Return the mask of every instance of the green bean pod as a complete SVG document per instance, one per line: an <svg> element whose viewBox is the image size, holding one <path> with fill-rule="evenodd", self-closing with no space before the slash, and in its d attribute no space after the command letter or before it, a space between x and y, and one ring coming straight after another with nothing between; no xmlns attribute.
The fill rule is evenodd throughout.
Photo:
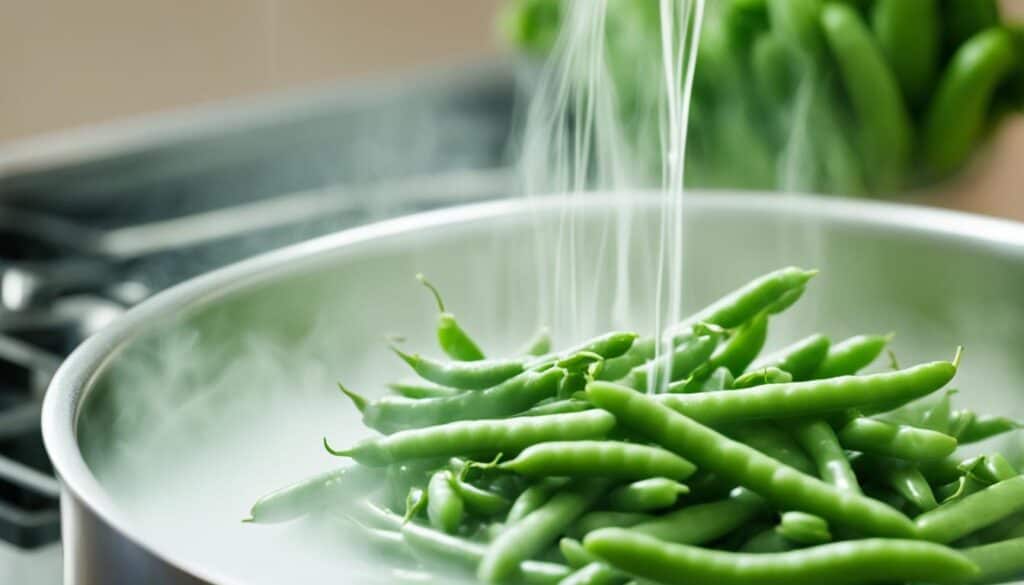
<svg viewBox="0 0 1024 585"><path fill-rule="evenodd" d="M494 492L477 487L466 481L458 475L452 474L450 479L452 487L470 512L480 516L491 517L505 513L510 509L511 503L508 499Z"/></svg>
<svg viewBox="0 0 1024 585"><path fill-rule="evenodd" d="M653 477L635 481L617 488L608 495L608 503L613 509L628 512L647 512L667 508L675 504L679 496L689 493L689 487L671 479L660 477Z"/></svg>
<svg viewBox="0 0 1024 585"><path fill-rule="evenodd" d="M325 472L274 491L262 497L253 504L246 522L259 523L274 523L286 521L301 517L348 494L355 494L366 490L381 480L381 472L361 465L351 465Z"/></svg>
<svg viewBox="0 0 1024 585"><path fill-rule="evenodd" d="M918 538L943 543L949 543L1024 509L1024 476L1017 476L1010 479L996 483L979 491L920 515L915 520Z"/></svg>
<svg viewBox="0 0 1024 585"><path fill-rule="evenodd" d="M633 524L629 529L633 532L656 538L662 541L693 545L704 544L721 538L765 512L766 506L762 498L747 490L738 489L726 499L702 504L691 505L658 517Z"/></svg>
<svg viewBox="0 0 1024 585"><path fill-rule="evenodd" d="M977 415L956 436L960 444L968 444L981 441L1004 433L1014 431L1022 428L1021 423L1005 417L992 415Z"/></svg>
<svg viewBox="0 0 1024 585"><path fill-rule="evenodd" d="M922 142L925 160L933 173L943 176L959 167L973 150L985 127L991 102L996 89L1018 65L1012 35L1004 28L991 28L973 36L957 50L942 75L925 117Z"/></svg>
<svg viewBox="0 0 1024 585"><path fill-rule="evenodd" d="M768 4L772 29L785 39L806 58L812 61L816 61L820 59L824 51L824 45L819 20L823 4L822 0L770 0Z"/></svg>
<svg viewBox="0 0 1024 585"><path fill-rule="evenodd" d="M740 547L739 552L761 554L785 552L794 549L793 543L784 537L773 527L762 531L752 537Z"/></svg>
<svg viewBox="0 0 1024 585"><path fill-rule="evenodd" d="M805 270L794 267L787 267L764 275L746 284L725 296L671 328L667 334L674 336L687 333L698 323L706 323L726 329L732 329L740 326L765 310L790 290L803 286L816 274L817 270Z"/></svg>
<svg viewBox="0 0 1024 585"><path fill-rule="evenodd" d="M790 55L787 47L777 34L766 33L760 35L753 43L751 59L751 68L755 85L762 100L777 108L782 108L789 102L797 86L796 72L790 61Z"/></svg>
<svg viewBox="0 0 1024 585"><path fill-rule="evenodd" d="M606 529L589 534L584 542L586 548L613 566L630 574L664 583L713 583L717 585L743 585L785 583L792 585L853 585L898 582L960 583L976 576L979 570L971 561L952 549L932 543L893 539L866 539L828 544L790 552L762 554L736 553L711 550L685 545L665 543L645 535L622 529Z"/></svg>
<svg viewBox="0 0 1024 585"><path fill-rule="evenodd" d="M628 480L637 480L653 477L664 477L681 480L691 476L696 468L691 462L662 448L638 444L608 441L557 441L541 443L528 447L514 459L497 464L497 468L515 472L528 477L556 476L591 477L595 476Z"/></svg>
<svg viewBox="0 0 1024 585"><path fill-rule="evenodd" d="M821 379L855 374L872 363L882 352L891 339L891 335L858 335L835 344L829 350L812 377Z"/></svg>
<svg viewBox="0 0 1024 585"><path fill-rule="evenodd" d="M626 354L634 344L638 336L636 333L630 332L615 331L592 338L563 351L540 356L530 361L526 366L530 369L541 368L549 364L553 364L579 354L594 354L604 360L610 360Z"/></svg>
<svg viewBox="0 0 1024 585"><path fill-rule="evenodd" d="M963 461L958 465L958 469L964 473L969 473L989 484L1010 479L1018 475L1018 471L1014 467L1001 453L993 453L995 454L977 456Z"/></svg>
<svg viewBox="0 0 1024 585"><path fill-rule="evenodd" d="M532 445L548 441L598 439L606 436L616 424L615 417L600 409L585 412L496 420L481 420L459 421L431 427L402 431L389 435L362 440L348 449L335 450L324 440L325 448L332 454L351 458L362 464L377 467L414 459L471 455L493 456L499 453L516 453Z"/></svg>
<svg viewBox="0 0 1024 585"><path fill-rule="evenodd" d="M597 510L582 515L567 531L568 535L575 538L581 538L590 532L601 528L614 527L629 527L655 518L647 513Z"/></svg>
<svg viewBox="0 0 1024 585"><path fill-rule="evenodd" d="M860 493L860 487L856 476L851 467L848 459L840 444L839 440L832 428L827 422L819 419L798 419L791 422L790 428L796 440L813 461L817 474L822 480L838 489L855 493Z"/></svg>
<svg viewBox="0 0 1024 585"><path fill-rule="evenodd" d="M793 381L793 377L790 373L775 367L766 367L752 370L738 377L734 381L733 388L739 389L768 384L787 383Z"/></svg>
<svg viewBox="0 0 1024 585"><path fill-rule="evenodd" d="M893 71L907 101L912 104L919 104L927 97L937 73L941 46L940 39L941 31L938 0L876 0L872 9L871 24L877 43Z"/></svg>
<svg viewBox="0 0 1024 585"><path fill-rule="evenodd" d="M551 351L552 340L549 328L545 327L541 327L530 340L529 339L517 353L523 355L538 357L547 354Z"/></svg>
<svg viewBox="0 0 1024 585"><path fill-rule="evenodd" d="M930 485L918 469L910 465L891 465L886 467L883 476L891 488L902 496L920 511L925 512L935 509L938 505Z"/></svg>
<svg viewBox="0 0 1024 585"><path fill-rule="evenodd" d="M447 397L451 397L462 393L463 391L458 389L442 386L423 380L416 378L407 378L388 384L389 388L398 394L406 398L417 399Z"/></svg>
<svg viewBox="0 0 1024 585"><path fill-rule="evenodd" d="M371 402L342 387L343 391L361 412L364 424L380 432L389 433L401 430L430 426L461 420L496 418L513 415L529 409L542 400L554 397L566 372L558 368L551 368L541 372L527 371L487 390L463 393L448 397L414 399L394 396L387 396Z"/></svg>
<svg viewBox="0 0 1024 585"><path fill-rule="evenodd" d="M757 360L751 367L751 372L764 368L776 368L788 372L795 381L803 381L811 378L826 358L830 347L830 340L825 336L815 333L788 346Z"/></svg>
<svg viewBox="0 0 1024 585"><path fill-rule="evenodd" d="M576 412L580 412L594 408L593 406L584 400L571 398L567 399L550 401L542 403L518 414L515 416L540 416L544 415Z"/></svg>
<svg viewBox="0 0 1024 585"><path fill-rule="evenodd" d="M840 76L856 115L860 139L861 153L867 168L871 169L876 179L874 187L877 191L888 192L900 188L903 177L909 163L913 144L913 129L908 111L899 87L871 33L855 9L843 4L831 3L822 8L820 21L827 43L838 66Z"/></svg>
<svg viewBox="0 0 1024 585"><path fill-rule="evenodd" d="M404 361L419 375L427 380L443 386L467 390L480 390L493 387L523 372L526 367L521 359L495 359L487 360L442 362L416 354L410 354L395 347L391 350Z"/></svg>
<svg viewBox="0 0 1024 585"><path fill-rule="evenodd" d="M521 563L539 553L555 542L570 524L600 498L607 486L604 481L590 481L583 484L576 484L554 495L550 500L518 522L510 525L489 545L477 569L477 578L486 583L496 583L511 577Z"/></svg>
<svg viewBox="0 0 1024 585"><path fill-rule="evenodd" d="M672 382L686 377L699 366L708 360L718 343L719 336L715 334L698 335L673 349L670 356L660 356L656 359L633 368L619 383L641 391L647 391L650 378L653 378L657 384L668 373Z"/></svg>
<svg viewBox="0 0 1024 585"><path fill-rule="evenodd" d="M791 542L800 545L810 546L824 544L832 541L832 535L825 520L817 516L796 511L784 512L780 522L775 529L779 534Z"/></svg>
<svg viewBox="0 0 1024 585"><path fill-rule="evenodd" d="M768 422L749 422L722 429L723 433L730 437L748 445L769 456L804 473L811 475L815 474L816 469L815 464L808 456L806 451L785 432L780 428Z"/></svg>
<svg viewBox="0 0 1024 585"><path fill-rule="evenodd" d="M953 362L937 361L897 371L858 376L845 376L829 379L766 385L746 389L688 394L673 393L658 395L656 399L665 405L707 425L716 426L749 420L823 416L848 409L909 402L938 390L951 380L956 372L957 366Z"/></svg>
<svg viewBox="0 0 1024 585"><path fill-rule="evenodd" d="M566 537L559 540L558 547L560 552L568 564L573 569L578 569L594 562L599 562L599 559L587 551L579 541L572 538Z"/></svg>
<svg viewBox="0 0 1024 585"><path fill-rule="evenodd" d="M514 500L506 518L506 523L514 523L545 503L555 491L565 486L568 482L568 478L544 478L528 487Z"/></svg>
<svg viewBox="0 0 1024 585"><path fill-rule="evenodd" d="M1024 537L1018 537L1004 541L967 548L960 552L980 568L980 574L974 579L974 583L992 583L1007 582L1020 577L1024 572Z"/></svg>
<svg viewBox="0 0 1024 585"><path fill-rule="evenodd" d="M767 330L768 320L766 315L762 314L755 317L738 329L734 336L727 341L711 358L705 367L708 374L719 367L725 367L736 377L741 376L746 368L753 362L762 349L767 338Z"/></svg>
<svg viewBox="0 0 1024 585"><path fill-rule="evenodd" d="M692 460L700 467L757 493L781 508L802 511L821 516L833 524L847 526L871 535L904 536L913 534L913 524L899 512L884 504L857 494L842 491L813 477L804 474L741 443L735 441L661 404L653 397L605 382L593 382L588 387L588 396L598 406L613 413L620 424L653 440L667 449ZM744 391L728 391L734 394Z"/></svg>
<svg viewBox="0 0 1024 585"><path fill-rule="evenodd" d="M898 425L865 417L855 417L838 429L836 434L844 448L872 454L914 461L941 459L953 453L957 447L956 438L935 431L904 425Z"/></svg>
<svg viewBox="0 0 1024 585"><path fill-rule="evenodd" d="M597 373L596 378L602 380L614 381L623 378L634 368L653 358L655 353L656 340L652 338L644 338L636 340L629 350L617 357L606 360L600 372Z"/></svg>
<svg viewBox="0 0 1024 585"><path fill-rule="evenodd" d="M452 485L452 477L449 470L441 470L433 474L429 481L427 491L427 513L431 526L448 534L454 534L462 523L465 513L465 506L463 501Z"/></svg>
<svg viewBox="0 0 1024 585"><path fill-rule="evenodd" d="M438 307L439 314L436 332L439 345L444 353L454 360L463 361L474 361L483 360L485 356L474 341L462 328L458 323L454 315L446 311L443 301L439 292L422 274L417 274L417 280L427 288L434 297Z"/></svg>

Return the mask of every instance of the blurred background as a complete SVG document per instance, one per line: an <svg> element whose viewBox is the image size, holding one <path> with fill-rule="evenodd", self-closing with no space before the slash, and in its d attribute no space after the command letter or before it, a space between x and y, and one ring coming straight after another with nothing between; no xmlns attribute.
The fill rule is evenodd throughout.
<svg viewBox="0 0 1024 585"><path fill-rule="evenodd" d="M508 145L522 98L522 79L543 60L559 21L558 0L451 0L413 1L308 0L128 1L8 0L0 18L0 422L0 583L57 583L59 572L58 488L42 448L38 428L39 404L46 384L61 359L83 339L153 292L231 261L338 229L410 212L508 195L516 190ZM953 169L923 181L915 175L881 194L891 198L1024 220L1024 120L1011 96L1022 71L1024 35L1016 34L1016 64L999 83L997 104L984 111L984 131ZM724 134L714 124L748 118L759 133L793 107L788 101L767 117L759 104L744 104L705 128L705 146ZM696 185L774 189L778 136L765 141L767 177L753 173L738 184L724 184L710 172ZM735 54L697 62L709 92L720 91L719 82L736 83ZM944 40L927 95L936 96L942 71L960 48ZM1024 0L1004 0L998 22L1024 22ZM829 75L826 84L835 94L836 119L849 114L841 80ZM710 149L707 167L730 165L727 147ZM755 14L756 35L782 35L773 24ZM621 23L635 17L629 0L619 0ZM742 76L729 95L754 94ZM911 113L914 124L925 124L927 106ZM617 40L643 38L643 23ZM719 1L722 6L757 4L740 0ZM859 2L866 23L871 21L867 2ZM700 155L701 135L696 131L693 150ZM878 196L879 191L866 187L859 195ZM973 3L942 0L942 7Z"/></svg>

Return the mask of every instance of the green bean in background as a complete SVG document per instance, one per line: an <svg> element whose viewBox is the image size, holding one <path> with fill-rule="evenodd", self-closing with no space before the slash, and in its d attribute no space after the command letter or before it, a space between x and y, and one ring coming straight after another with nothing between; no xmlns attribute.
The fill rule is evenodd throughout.
<svg viewBox="0 0 1024 585"><path fill-rule="evenodd" d="M941 48L941 32L939 0L875 0L871 15L871 26L879 47L893 71L908 104L915 106L924 102L927 98L937 74Z"/></svg>

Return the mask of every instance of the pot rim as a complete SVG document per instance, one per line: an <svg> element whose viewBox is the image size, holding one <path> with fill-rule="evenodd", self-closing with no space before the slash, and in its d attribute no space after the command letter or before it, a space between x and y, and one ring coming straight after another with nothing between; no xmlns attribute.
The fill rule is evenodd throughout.
<svg viewBox="0 0 1024 585"><path fill-rule="evenodd" d="M44 445L62 485L62 497L74 497L114 529L153 556L193 576L220 585L242 585L239 581L197 564L158 535L143 533L111 498L88 467L79 448L76 433L80 404L98 375L127 343L156 319L268 279L274 279L298 271L347 248L390 236L559 208L565 203L576 204L569 195L511 198L434 210L360 226L299 243L223 267L166 289L133 308L79 346L60 367L50 384L43 403L41 425ZM967 240L990 248L992 252L1024 255L1024 223L947 210L888 202L831 198L814 195L777 194L748 192L687 192L685 205L689 208L699 207L804 217L862 226L896 228L908 233ZM584 206L606 206L622 199L622 194L588 193ZM644 205L657 204L657 196L643 198Z"/></svg>

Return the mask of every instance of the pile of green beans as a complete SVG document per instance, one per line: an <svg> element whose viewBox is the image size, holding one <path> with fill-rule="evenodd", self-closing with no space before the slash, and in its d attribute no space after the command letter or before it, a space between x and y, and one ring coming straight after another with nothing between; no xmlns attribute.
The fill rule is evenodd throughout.
<svg viewBox="0 0 1024 585"><path fill-rule="evenodd" d="M943 179L963 167L985 137L1008 112L1024 107L1024 28L1003 21L996 0L708 0L700 45L691 107L686 182L695 187L798 190L847 194L891 194ZM608 0L607 29L608 62L617 96L626 96L622 117L638 125L638 141L645 118L655 116L659 88L644 63L658 60L659 26L657 2ZM503 21L506 38L524 53L541 58L551 50L570 0L510 0ZM799 159L799 177L793 177L791 156Z"/></svg>
<svg viewBox="0 0 1024 585"><path fill-rule="evenodd" d="M998 451L966 457L957 448L1019 429L1017 421L954 407L955 390L942 391L956 374L961 357L901 368L894 362L863 374L887 348L892 335L859 335L837 343L818 333L761 356L769 323L798 298L817 272L785 267L751 281L653 339L615 331L554 352L546 329L511 357L489 358L430 287L439 306L438 340L448 362L394 348L401 360L420 377L389 386L396 394L372 400L342 387L369 427L380 433L343 448L324 441L327 451L352 462L267 495L253 505L248 523L277 523L305 516L341 518L401 568L473 574L479 582L576 585L721 583L733 585L801 584L992 583L1024 576L1024 476ZM656 356L657 338L673 351Z"/></svg>

